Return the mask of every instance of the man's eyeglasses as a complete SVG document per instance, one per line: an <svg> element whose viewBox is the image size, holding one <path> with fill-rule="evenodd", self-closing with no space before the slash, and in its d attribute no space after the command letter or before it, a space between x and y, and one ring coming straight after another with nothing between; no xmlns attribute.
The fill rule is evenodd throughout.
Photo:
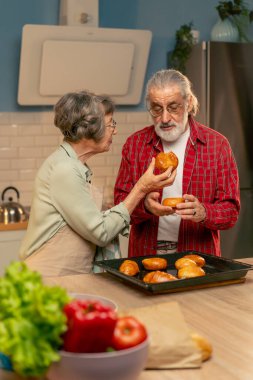
<svg viewBox="0 0 253 380"><path fill-rule="evenodd" d="M109 125L106 125L107 128L112 128L114 131L117 125L117 123L113 118L111 122Z"/></svg>
<svg viewBox="0 0 253 380"><path fill-rule="evenodd" d="M182 107L183 109L183 104L182 104L174 103L176 104L167 105L165 110L173 116L176 116L180 114ZM164 111L164 108L158 105L151 105L148 109L149 113L154 117L158 117L162 115Z"/></svg>

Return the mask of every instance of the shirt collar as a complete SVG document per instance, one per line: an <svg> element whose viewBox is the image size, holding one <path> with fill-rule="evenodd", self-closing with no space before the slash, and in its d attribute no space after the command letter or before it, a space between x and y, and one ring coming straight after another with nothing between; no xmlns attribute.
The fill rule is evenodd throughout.
<svg viewBox="0 0 253 380"><path fill-rule="evenodd" d="M60 146L65 150L69 157L70 157L77 160L82 166L85 173L86 178L87 182L91 182L91 176L92 178L93 173L88 164L87 163L83 164L81 162L78 158L78 157L75 151L69 143L65 141L63 141Z"/></svg>
<svg viewBox="0 0 253 380"><path fill-rule="evenodd" d="M158 147L162 150L162 143L160 137L156 134L155 129L153 124L149 130L148 129L147 143L151 143L153 146Z"/></svg>
<svg viewBox="0 0 253 380"><path fill-rule="evenodd" d="M198 139L201 143L206 144L206 136L203 134L202 129L199 128L199 124L200 125L190 114L189 117L190 135L190 136L194 144Z"/></svg>
<svg viewBox="0 0 253 380"><path fill-rule="evenodd" d="M65 141L63 141L60 146L64 149L69 157L73 158L78 160L78 159L77 155L75 151L69 143Z"/></svg>

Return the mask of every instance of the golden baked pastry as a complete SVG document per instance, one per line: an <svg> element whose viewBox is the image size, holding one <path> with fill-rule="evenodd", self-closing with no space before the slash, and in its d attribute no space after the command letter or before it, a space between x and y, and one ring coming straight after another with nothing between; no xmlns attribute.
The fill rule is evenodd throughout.
<svg viewBox="0 0 253 380"><path fill-rule="evenodd" d="M184 258L187 258L193 260L198 266L203 267L205 264L206 263L204 258L201 256L194 254L187 254L189 255L185 255Z"/></svg>
<svg viewBox="0 0 253 380"><path fill-rule="evenodd" d="M168 264L167 260L163 258L155 257L153 258L147 258L142 260L142 263L145 269L150 270L157 270L166 269Z"/></svg>
<svg viewBox="0 0 253 380"><path fill-rule="evenodd" d="M160 271L154 271L150 272L143 277L143 281L146 283L160 283L175 280L177 280L178 279L174 276L168 273Z"/></svg>
<svg viewBox="0 0 253 380"><path fill-rule="evenodd" d="M177 198L167 198L163 199L162 204L162 205L167 206L174 208L176 208L176 205L179 203L184 203L185 201L185 199L181 197L181 198L179 197Z"/></svg>
<svg viewBox="0 0 253 380"><path fill-rule="evenodd" d="M207 360L211 357L213 350L211 343L205 338L197 333L195 332L191 332L191 337L194 343L199 350L200 350L202 358L202 361L206 361Z"/></svg>
<svg viewBox="0 0 253 380"><path fill-rule="evenodd" d="M178 268L178 270L186 266L197 266L196 262L192 260L189 258L181 257L183 258L181 258L177 260L176 259L175 266L177 270Z"/></svg>
<svg viewBox="0 0 253 380"><path fill-rule="evenodd" d="M198 277L203 276L205 275L205 271L200 267L195 264L193 265L191 265L185 266L179 269L177 275L179 279L184 279Z"/></svg>
<svg viewBox="0 0 253 380"><path fill-rule="evenodd" d="M177 168L178 164L178 158L171 150L171 152L164 153L166 152L161 152L156 156L155 161L155 167L159 169L159 170L163 172L167 170L168 168L172 166L173 168L173 170Z"/></svg>
<svg viewBox="0 0 253 380"><path fill-rule="evenodd" d="M138 266L137 262L136 262L132 260L124 260L120 266L119 269L120 272L125 274L129 276L134 276L138 273L140 272L139 266Z"/></svg>

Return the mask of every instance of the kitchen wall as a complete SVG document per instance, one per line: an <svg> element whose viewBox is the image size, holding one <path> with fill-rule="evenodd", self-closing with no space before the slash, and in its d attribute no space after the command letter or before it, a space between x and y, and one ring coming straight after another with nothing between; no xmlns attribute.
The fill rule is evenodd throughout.
<svg viewBox="0 0 253 380"><path fill-rule="evenodd" d="M146 79L154 72L161 68L166 67L166 52L174 48L176 31L182 24L193 22L193 27L199 30L201 40L209 40L211 29L218 17L215 7L219 0L127 0L99 0L99 27L105 27L116 28L147 29L152 31L153 37L147 71ZM26 24L43 24L54 25L58 24L59 6L61 0L21 0L1 1L0 24L0 47L1 51L0 68L0 112L48 111L46 107L24 107L17 105L17 95L20 51L22 27ZM143 102L139 106L129 107L132 110L144 109ZM253 0L247 0L248 3L253 5Z"/></svg>
<svg viewBox="0 0 253 380"><path fill-rule="evenodd" d="M29 206L31 202L33 182L36 173L41 163L55 148L61 140L58 131L52 124L53 118L52 107L22 107L17 104L17 96L19 61L22 26L26 24L58 24L59 0L21 0L1 1L0 24L0 49L1 53L0 68L0 193L8 185L16 186L20 190L21 196L20 200L22 204ZM208 40L211 29L217 19L217 12L214 7L218 4L218 0L127 0L99 0L99 27L146 29L152 30L153 38L145 82L155 71L166 67L166 53L173 48L175 41L175 32L182 24L193 22L194 27L200 31L200 40ZM111 152L93 158L91 163L95 176L95 183L105 188L105 197L110 199L120 160L121 147L128 135L148 124L148 117L143 101L137 106L131 106L119 107L115 118L118 123L118 133L115 137ZM247 3L253 6L253 0L248 0Z"/></svg>
<svg viewBox="0 0 253 380"><path fill-rule="evenodd" d="M31 204L33 183L35 175L42 162L55 148L62 140L62 138L57 128L53 124L53 112L36 112L16 113L0 113L0 187L1 191L7 186L15 186L20 192L20 202L27 207ZM116 112L115 117L118 133L114 137L112 148L109 152L95 156L88 161L94 173L94 179L93 183L104 191L104 199L107 204L112 203L113 188L121 157L121 152L122 146L128 136L135 131L145 126L150 122L147 112ZM8 191L5 198L8 199ZM11 195L15 195L11 190Z"/></svg>

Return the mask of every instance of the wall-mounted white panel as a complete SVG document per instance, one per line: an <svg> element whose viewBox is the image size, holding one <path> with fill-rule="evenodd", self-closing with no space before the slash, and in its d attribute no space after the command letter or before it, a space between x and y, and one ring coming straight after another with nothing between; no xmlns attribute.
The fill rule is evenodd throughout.
<svg viewBox="0 0 253 380"><path fill-rule="evenodd" d="M48 75L45 69L45 58L48 54L46 52L44 57L43 48L45 41L55 41L69 42L70 47L72 42L108 43L114 44L115 50L111 49L104 51L103 57L99 63L101 72L101 86L99 92L105 93L109 81L121 82L123 76L128 75L128 71L122 63L122 53L118 54L120 44L128 50L128 59L130 59L130 50L134 49L130 73L128 79L128 84L121 84L121 92L124 85L127 89L127 93L116 95L112 92L107 91L108 95L111 95L116 104L128 105L140 103L152 37L152 32L145 30L115 29L71 26L39 25L25 25L23 28L21 50L19 79L18 90L18 103L21 105L51 105L55 104L63 93L58 95L51 94L42 94L47 92L49 84L44 84L44 78ZM92 78L89 90L93 92L96 85L94 71L95 73L95 63L86 74L88 78ZM59 75L62 82L66 82L73 76L65 72ZM77 86L70 81L69 86L64 86L64 93L72 90ZM113 65L114 69L109 71L109 66ZM117 67L117 73L113 70ZM107 65L102 63L107 61ZM127 65L129 71L129 61ZM82 64L85 65L85 59ZM55 92L52 88L50 91Z"/></svg>
<svg viewBox="0 0 253 380"><path fill-rule="evenodd" d="M58 41L48 40L43 43L40 82L40 94L44 96L60 96L68 91L87 90L91 90L96 93L106 93L117 96L127 94L130 81L134 54L134 45L130 43L102 42L70 41Z"/></svg>

